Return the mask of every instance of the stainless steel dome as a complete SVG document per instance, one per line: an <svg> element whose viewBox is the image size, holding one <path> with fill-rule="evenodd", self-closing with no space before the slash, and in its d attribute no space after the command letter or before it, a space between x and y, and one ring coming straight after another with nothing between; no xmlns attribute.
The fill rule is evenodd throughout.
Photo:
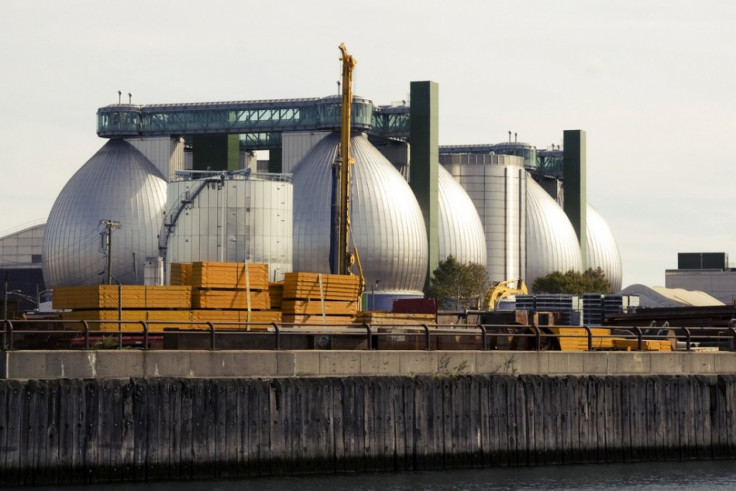
<svg viewBox="0 0 736 491"><path fill-rule="evenodd" d="M101 219L120 222L121 228L114 229L111 235L111 273L119 282L127 284L143 283L145 258L157 255L157 234L161 227L166 203L166 182L155 166L130 144L121 140L110 140L85 164L80 168L64 187L54 203L47 222L43 245L43 270L46 286L100 284L105 278L106 260Z"/></svg>
<svg viewBox="0 0 736 491"><path fill-rule="evenodd" d="M439 166L439 184L438 188L439 208L438 230L439 240L439 258L441 262L451 255L461 263L472 262L486 266L486 247L484 229L477 211L471 199L462 187L443 166Z"/></svg>
<svg viewBox="0 0 736 491"><path fill-rule="evenodd" d="M379 279L381 293L419 293L423 288L428 260L427 239L423 217L418 204L409 186L401 175L383 155L362 134L351 138L352 152L355 161L352 184L352 229L353 239L359 253L367 285L373 285ZM294 201L293 267L295 271L329 272L331 179L332 167L340 141L339 134L331 134L320 141L296 166L293 173Z"/></svg>
<svg viewBox="0 0 736 491"><path fill-rule="evenodd" d="M576 233L564 211L542 187L530 178L527 182L527 209L526 232L526 247L527 255L525 280L530 287L537 278L558 271L563 273L571 270L582 271L581 252Z"/></svg>
<svg viewBox="0 0 736 491"><path fill-rule="evenodd" d="M610 282L613 292L617 292L621 290L622 280L622 263L620 253L614 237L608 225L596 210L589 203L587 206L587 260L588 267L593 268L600 267L605 274L607 280Z"/></svg>

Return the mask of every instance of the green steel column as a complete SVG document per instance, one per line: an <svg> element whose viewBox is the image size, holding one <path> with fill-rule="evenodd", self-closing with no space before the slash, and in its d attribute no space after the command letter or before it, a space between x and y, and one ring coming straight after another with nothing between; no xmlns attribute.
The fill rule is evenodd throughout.
<svg viewBox="0 0 736 491"><path fill-rule="evenodd" d="M239 169L240 162L239 155L239 135L235 134L200 134L193 136L193 168L196 170L235 170Z"/></svg>
<svg viewBox="0 0 736 491"><path fill-rule="evenodd" d="M438 169L439 163L438 140L438 84L430 81L411 82L410 123L410 154L411 176L410 185L418 201L424 217L427 232L429 257L427 274L425 280L425 288L429 284L433 271L438 267L439 259L438 214Z"/></svg>
<svg viewBox="0 0 736 491"><path fill-rule="evenodd" d="M282 148L280 147L277 149L269 149L269 156L268 171L271 173L282 173Z"/></svg>
<svg viewBox="0 0 736 491"><path fill-rule="evenodd" d="M586 133L582 130L564 130L564 210L575 230L580 244L582 265L584 270L588 268L587 261L587 206L586 183Z"/></svg>

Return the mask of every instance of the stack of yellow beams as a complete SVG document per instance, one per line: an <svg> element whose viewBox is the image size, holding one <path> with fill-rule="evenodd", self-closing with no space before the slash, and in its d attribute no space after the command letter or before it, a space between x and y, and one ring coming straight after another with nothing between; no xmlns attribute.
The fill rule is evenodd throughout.
<svg viewBox="0 0 736 491"><path fill-rule="evenodd" d="M671 351L671 344L669 340L642 340L642 351ZM613 341L613 345L614 349L625 350L629 351L638 349L638 340L634 339L615 338Z"/></svg>
<svg viewBox="0 0 736 491"><path fill-rule="evenodd" d="M170 279L169 283L174 286L183 285L192 286L192 270L193 266L192 263L172 263L170 266Z"/></svg>
<svg viewBox="0 0 736 491"><path fill-rule="evenodd" d="M194 325L195 329L208 329L206 322L220 323L281 322L281 312L270 310L271 306L267 264L252 263L194 262L192 266L191 280L193 289L192 294L192 321L206 323ZM216 329L242 328L242 325L217 324Z"/></svg>
<svg viewBox="0 0 736 491"><path fill-rule="evenodd" d="M192 320L192 310L111 310L76 310L68 312L62 312L62 319L73 321L94 321L89 323L90 330L97 331L105 331L118 332L118 322L98 322L102 321L114 321L121 320L126 322L120 325L123 332L134 331L142 331L143 325L134 323L141 321L161 321L166 323L151 322L148 326L149 332L161 332L169 328L184 329L190 328L190 324L185 324ZM65 327L82 329L82 322L71 322Z"/></svg>
<svg viewBox="0 0 736 491"><path fill-rule="evenodd" d="M285 274L282 296L282 302L283 322L304 325L345 325L354 323L359 304L358 299L360 291L360 281L357 276L314 273L293 272Z"/></svg>
<svg viewBox="0 0 736 491"><path fill-rule="evenodd" d="M550 331L554 334L558 336L561 351L586 351L588 348L588 336L587 332L584 328L562 327L549 327ZM614 349L614 338L610 338L610 329L602 328L590 328L592 336L592 346L593 350L610 349Z"/></svg>
<svg viewBox="0 0 736 491"><path fill-rule="evenodd" d="M191 287L185 286L173 286L107 285L93 285L91 286L62 286L54 288L53 301L53 308L62 310L69 309L83 310L100 309L116 309L120 307L126 309L166 309L191 308Z"/></svg>
<svg viewBox="0 0 736 491"><path fill-rule="evenodd" d="M264 291L255 291L219 289L199 289L195 288L192 293L192 306L196 309L235 309L268 310L270 307L270 296L268 290Z"/></svg>
<svg viewBox="0 0 736 491"><path fill-rule="evenodd" d="M63 319L71 320L104 321L108 320L139 321L166 321L166 324L149 324L149 330L154 332L173 327L179 328L184 327L178 323L191 321L191 287L185 286L95 285L91 286L58 287L54 288L53 308L63 310L72 310L62 314ZM89 327L93 330L118 331L118 323L92 322ZM126 323L121 325L124 331L141 330L143 325ZM69 327L82 327L81 323L70 323Z"/></svg>
<svg viewBox="0 0 736 491"><path fill-rule="evenodd" d="M246 289L259 291L268 290L268 265L257 263L236 263L214 262L197 262L192 264L192 286L204 288Z"/></svg>

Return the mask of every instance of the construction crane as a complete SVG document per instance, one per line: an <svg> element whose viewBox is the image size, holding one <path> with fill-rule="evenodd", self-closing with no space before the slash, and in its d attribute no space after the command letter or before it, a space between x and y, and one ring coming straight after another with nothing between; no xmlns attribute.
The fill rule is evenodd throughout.
<svg viewBox="0 0 736 491"><path fill-rule="evenodd" d="M499 301L503 298L510 296L519 294L524 295L528 294L528 290L524 281L520 279L518 280L510 280L497 283L490 288L486 294L483 307L487 310L495 310ZM509 286L516 283L516 287Z"/></svg>
<svg viewBox="0 0 736 491"><path fill-rule="evenodd" d="M339 47L341 52L342 68L341 131L341 142L338 155L333 165L333 181L332 202L333 224L332 230L330 264L332 273L345 275L352 274L349 269L354 262L357 266L361 284L360 293L364 291L364 279L362 269L356 247L351 252L349 243L351 235L350 208L351 196L351 172L354 161L350 153L351 135L352 84L353 71L357 62L347 51L343 42Z"/></svg>

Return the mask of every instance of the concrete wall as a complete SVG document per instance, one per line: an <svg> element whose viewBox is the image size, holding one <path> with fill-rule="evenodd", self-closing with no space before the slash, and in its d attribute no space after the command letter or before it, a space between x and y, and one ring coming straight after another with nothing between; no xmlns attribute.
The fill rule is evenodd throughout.
<svg viewBox="0 0 736 491"><path fill-rule="evenodd" d="M34 351L0 351L0 379L17 379L167 377L200 378L222 377L367 376L507 374L514 375L707 375L736 373L736 356L729 352L533 352L491 351L338 351L150 351L128 350L66 351Z"/></svg>

